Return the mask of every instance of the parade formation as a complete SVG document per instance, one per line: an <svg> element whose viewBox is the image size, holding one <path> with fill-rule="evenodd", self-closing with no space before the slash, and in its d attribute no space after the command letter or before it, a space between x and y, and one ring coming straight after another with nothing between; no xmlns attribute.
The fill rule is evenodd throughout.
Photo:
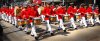
<svg viewBox="0 0 100 41"><path fill-rule="evenodd" d="M38 36L36 32L36 30L35 26L37 25L41 25L44 23L42 22L46 22L43 24L46 24L47 30L46 32L50 33L52 37L54 34L54 33L52 29L53 27L52 28L51 23L56 22L57 22L59 26L58 28L58 30L60 30L59 27L60 28L64 31L62 32L66 32L67 30L65 26L64 27L64 23L70 22L70 26L74 28L72 29L77 29L77 26L75 22L77 22L81 25L79 25L80 27L85 26L83 27L88 27L88 24L92 25L90 26L95 26L95 23L100 23L99 16L100 14L98 5L97 4L94 8L93 5L94 4L88 4L88 6L83 3L77 6L78 5L74 5L74 3L70 3L70 5L67 9L65 5L64 7L61 2L59 5L58 5L47 3L45 5L43 4L29 4L25 5L21 4L20 5L16 4L13 6L7 6L5 5L0 8L0 16L3 20L8 22L12 24L21 30L25 31L28 35L30 32L30 35L34 36L37 41L39 37Z"/></svg>

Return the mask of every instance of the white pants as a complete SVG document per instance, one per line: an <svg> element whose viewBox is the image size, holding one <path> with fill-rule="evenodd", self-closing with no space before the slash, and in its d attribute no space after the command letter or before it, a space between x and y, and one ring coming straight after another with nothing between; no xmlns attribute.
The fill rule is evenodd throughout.
<svg viewBox="0 0 100 41"><path fill-rule="evenodd" d="M28 26L26 26L24 30L25 31L27 32L28 30Z"/></svg>
<svg viewBox="0 0 100 41"><path fill-rule="evenodd" d="M6 20L9 21L9 17L7 13L6 18Z"/></svg>
<svg viewBox="0 0 100 41"><path fill-rule="evenodd" d="M34 35L36 38L37 36L36 30L34 24L33 26L31 22L31 27L32 27L31 31L31 35Z"/></svg>
<svg viewBox="0 0 100 41"><path fill-rule="evenodd" d="M42 21L45 21L45 18L44 20L45 16L43 15L41 15Z"/></svg>
<svg viewBox="0 0 100 41"><path fill-rule="evenodd" d="M86 26L84 27L87 27L87 23L86 22L85 17L82 17L80 23L81 26L82 24Z"/></svg>
<svg viewBox="0 0 100 41"><path fill-rule="evenodd" d="M61 18L60 21L59 27L63 28L61 29L64 30L65 30L64 23L63 25L63 20Z"/></svg>
<svg viewBox="0 0 100 41"><path fill-rule="evenodd" d="M4 14L4 20L7 21L6 17L7 19L7 17L5 13Z"/></svg>
<svg viewBox="0 0 100 41"><path fill-rule="evenodd" d="M5 19L4 14L3 12L2 14L2 19L4 20Z"/></svg>
<svg viewBox="0 0 100 41"><path fill-rule="evenodd" d="M56 15L56 18L58 22L59 20L58 15Z"/></svg>
<svg viewBox="0 0 100 41"><path fill-rule="evenodd" d="M75 28L76 28L76 26L74 22L74 18L72 16L70 20L72 26Z"/></svg>
<svg viewBox="0 0 100 41"><path fill-rule="evenodd" d="M93 26L94 24L94 22L92 16L89 20L88 18L89 24L90 22Z"/></svg>
<svg viewBox="0 0 100 41"><path fill-rule="evenodd" d="M48 31L50 31L51 34L52 32L51 25L49 24L49 20L46 20Z"/></svg>
<svg viewBox="0 0 100 41"><path fill-rule="evenodd" d="M10 17L12 18L11 21L13 25L14 23L14 17Z"/></svg>
<svg viewBox="0 0 100 41"><path fill-rule="evenodd" d="M15 16L14 19L14 25L17 26L17 20Z"/></svg>
<svg viewBox="0 0 100 41"><path fill-rule="evenodd" d="M9 19L10 24L11 23L11 19L12 19L10 14Z"/></svg>
<svg viewBox="0 0 100 41"><path fill-rule="evenodd" d="M96 22L100 23L99 17L96 17L95 22Z"/></svg>

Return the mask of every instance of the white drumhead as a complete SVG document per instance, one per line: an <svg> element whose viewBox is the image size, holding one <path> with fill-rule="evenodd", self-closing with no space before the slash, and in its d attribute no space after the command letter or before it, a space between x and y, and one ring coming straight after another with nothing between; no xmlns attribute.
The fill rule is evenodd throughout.
<svg viewBox="0 0 100 41"><path fill-rule="evenodd" d="M42 19L40 17L36 17L33 19Z"/></svg>

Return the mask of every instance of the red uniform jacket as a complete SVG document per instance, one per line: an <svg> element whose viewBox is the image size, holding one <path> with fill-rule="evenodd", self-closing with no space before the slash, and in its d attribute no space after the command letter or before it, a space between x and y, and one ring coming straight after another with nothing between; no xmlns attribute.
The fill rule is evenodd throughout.
<svg viewBox="0 0 100 41"><path fill-rule="evenodd" d="M70 14L70 18L73 17L74 17L74 12L75 12L73 7L71 6L69 6L68 10L67 8L67 13Z"/></svg>
<svg viewBox="0 0 100 41"><path fill-rule="evenodd" d="M56 6L51 6L52 12L51 16L52 15L55 15L55 11L53 10L55 7Z"/></svg>
<svg viewBox="0 0 100 41"><path fill-rule="evenodd" d="M29 17L34 18L38 16L37 14L38 14L36 10L33 8L29 8L27 9L29 16ZM29 23L32 23L32 19L31 20L30 18Z"/></svg>
<svg viewBox="0 0 100 41"><path fill-rule="evenodd" d="M14 16L14 8L11 9L10 7L10 13L13 18Z"/></svg>
<svg viewBox="0 0 100 41"><path fill-rule="evenodd" d="M94 11L94 13L99 14L99 9L97 7Z"/></svg>
<svg viewBox="0 0 100 41"><path fill-rule="evenodd" d="M21 18L24 19L28 19L28 13L26 9L24 11L23 9L18 17L21 19Z"/></svg>
<svg viewBox="0 0 100 41"><path fill-rule="evenodd" d="M62 18L65 13L65 11L63 7L61 7L57 9L56 14L58 15L59 19L63 19Z"/></svg>
<svg viewBox="0 0 100 41"><path fill-rule="evenodd" d="M77 13L77 10L79 9L75 8L77 9L74 8L74 13Z"/></svg>
<svg viewBox="0 0 100 41"><path fill-rule="evenodd" d="M52 9L49 7L45 7L43 13L44 16L45 14L45 20L49 20L49 15L53 14L52 13Z"/></svg>
<svg viewBox="0 0 100 41"><path fill-rule="evenodd" d="M92 7L88 7L86 11L87 13L92 14Z"/></svg>
<svg viewBox="0 0 100 41"><path fill-rule="evenodd" d="M81 7L80 7L78 12L81 13L81 16L85 16L86 10L85 8Z"/></svg>

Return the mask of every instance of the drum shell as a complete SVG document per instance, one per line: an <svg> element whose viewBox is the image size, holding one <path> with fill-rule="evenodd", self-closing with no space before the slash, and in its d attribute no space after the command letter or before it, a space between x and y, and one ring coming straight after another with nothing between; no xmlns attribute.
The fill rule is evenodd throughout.
<svg viewBox="0 0 100 41"><path fill-rule="evenodd" d="M22 22L20 21L18 21L18 26L21 26L22 24Z"/></svg>
<svg viewBox="0 0 100 41"><path fill-rule="evenodd" d="M81 16L79 15L74 16L76 17L76 21L78 19L81 19Z"/></svg>
<svg viewBox="0 0 100 41"><path fill-rule="evenodd" d="M49 21L50 19L50 22L56 22L57 21L56 17L50 17Z"/></svg>
<svg viewBox="0 0 100 41"><path fill-rule="evenodd" d="M70 18L69 16L64 16L63 19L64 22L69 22Z"/></svg>
<svg viewBox="0 0 100 41"><path fill-rule="evenodd" d="M41 19L34 19L33 22L34 25L41 25Z"/></svg>
<svg viewBox="0 0 100 41"><path fill-rule="evenodd" d="M87 19L89 19L93 16L90 14L89 14L87 15Z"/></svg>

